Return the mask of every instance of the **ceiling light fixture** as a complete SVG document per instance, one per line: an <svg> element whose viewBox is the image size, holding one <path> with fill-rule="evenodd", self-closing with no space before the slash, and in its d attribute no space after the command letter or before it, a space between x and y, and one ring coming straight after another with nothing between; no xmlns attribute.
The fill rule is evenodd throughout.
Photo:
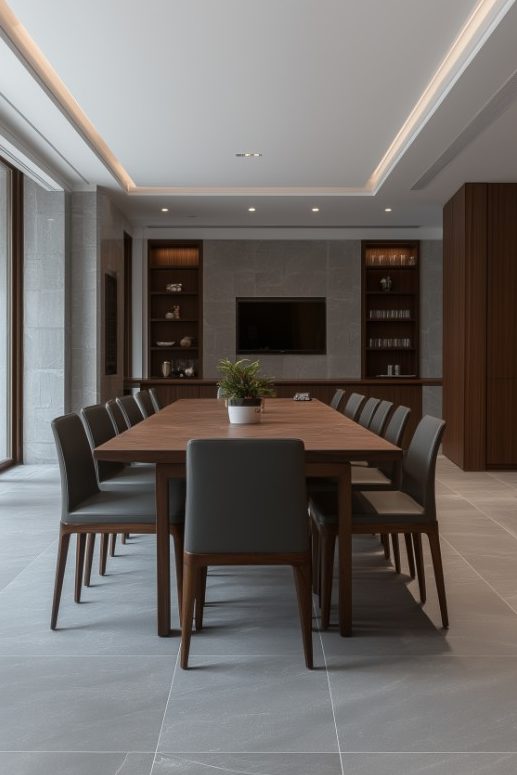
<svg viewBox="0 0 517 775"><path fill-rule="evenodd" d="M254 152L240 152L235 154L236 157L241 158L258 158L262 156L262 153Z"/></svg>
<svg viewBox="0 0 517 775"><path fill-rule="evenodd" d="M312 212L316 213L320 211L320 208L316 207L313 207L312 210Z"/></svg>
<svg viewBox="0 0 517 775"><path fill-rule="evenodd" d="M256 208L254 207L249 207L248 210L250 212L256 212Z"/></svg>
<svg viewBox="0 0 517 775"><path fill-rule="evenodd" d="M163 207L165 208L161 208L161 212L165 213L170 211L168 210L170 209Z"/></svg>
<svg viewBox="0 0 517 775"><path fill-rule="evenodd" d="M389 213L392 212L392 208L388 207L386 209L385 207L385 212Z"/></svg>

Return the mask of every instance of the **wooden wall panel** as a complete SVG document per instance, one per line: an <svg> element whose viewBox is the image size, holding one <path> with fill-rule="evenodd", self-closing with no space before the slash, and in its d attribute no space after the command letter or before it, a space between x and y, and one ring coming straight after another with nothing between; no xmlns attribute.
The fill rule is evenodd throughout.
<svg viewBox="0 0 517 775"><path fill-rule="evenodd" d="M491 184L489 188L488 205L488 252L487 295L490 314L487 321L487 465L516 467L517 461L517 184Z"/></svg>
<svg viewBox="0 0 517 775"><path fill-rule="evenodd" d="M464 341L465 337L465 189L463 186L445 206L443 228L443 416L446 422L446 428L443 443L443 453L460 467L464 466L464 389L465 355Z"/></svg>

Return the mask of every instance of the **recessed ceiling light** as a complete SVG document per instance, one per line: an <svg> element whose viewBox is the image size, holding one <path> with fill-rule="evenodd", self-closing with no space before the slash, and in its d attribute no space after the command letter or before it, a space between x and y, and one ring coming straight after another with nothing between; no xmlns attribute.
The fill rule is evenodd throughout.
<svg viewBox="0 0 517 775"><path fill-rule="evenodd" d="M234 155L239 158L258 158L262 156L262 153L254 152L239 152Z"/></svg>
<svg viewBox="0 0 517 775"><path fill-rule="evenodd" d="M388 207L386 209L385 207L385 212L392 212L392 208Z"/></svg>
<svg viewBox="0 0 517 775"><path fill-rule="evenodd" d="M163 213L169 212L169 209L164 207L165 208L161 208L161 212L165 212Z"/></svg>
<svg viewBox="0 0 517 775"><path fill-rule="evenodd" d="M316 207L313 207L312 210L312 212L316 213L320 211L320 208Z"/></svg>
<svg viewBox="0 0 517 775"><path fill-rule="evenodd" d="M250 212L256 212L256 208L254 207L249 207L248 210Z"/></svg>

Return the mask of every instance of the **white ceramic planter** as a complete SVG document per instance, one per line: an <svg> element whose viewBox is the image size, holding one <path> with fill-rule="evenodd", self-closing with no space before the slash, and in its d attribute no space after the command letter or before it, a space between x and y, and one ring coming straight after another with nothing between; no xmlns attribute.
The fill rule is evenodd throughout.
<svg viewBox="0 0 517 775"><path fill-rule="evenodd" d="M259 423L261 419L261 405L235 406L228 404L228 410L229 422L232 424L252 424Z"/></svg>

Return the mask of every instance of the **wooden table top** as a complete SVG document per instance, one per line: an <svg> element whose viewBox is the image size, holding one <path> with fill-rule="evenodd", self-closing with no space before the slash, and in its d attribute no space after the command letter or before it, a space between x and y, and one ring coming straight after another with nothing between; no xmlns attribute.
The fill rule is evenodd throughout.
<svg viewBox="0 0 517 775"><path fill-rule="evenodd" d="M95 456L100 459L128 462L175 463L184 463L186 446L191 438L299 438L304 442L308 462L377 459L385 460L398 458L403 454L400 449L317 400L306 402L275 398L266 400L265 409L260 423L251 425L230 425L224 401L213 399L186 399L178 400L144 421L95 449Z"/></svg>

